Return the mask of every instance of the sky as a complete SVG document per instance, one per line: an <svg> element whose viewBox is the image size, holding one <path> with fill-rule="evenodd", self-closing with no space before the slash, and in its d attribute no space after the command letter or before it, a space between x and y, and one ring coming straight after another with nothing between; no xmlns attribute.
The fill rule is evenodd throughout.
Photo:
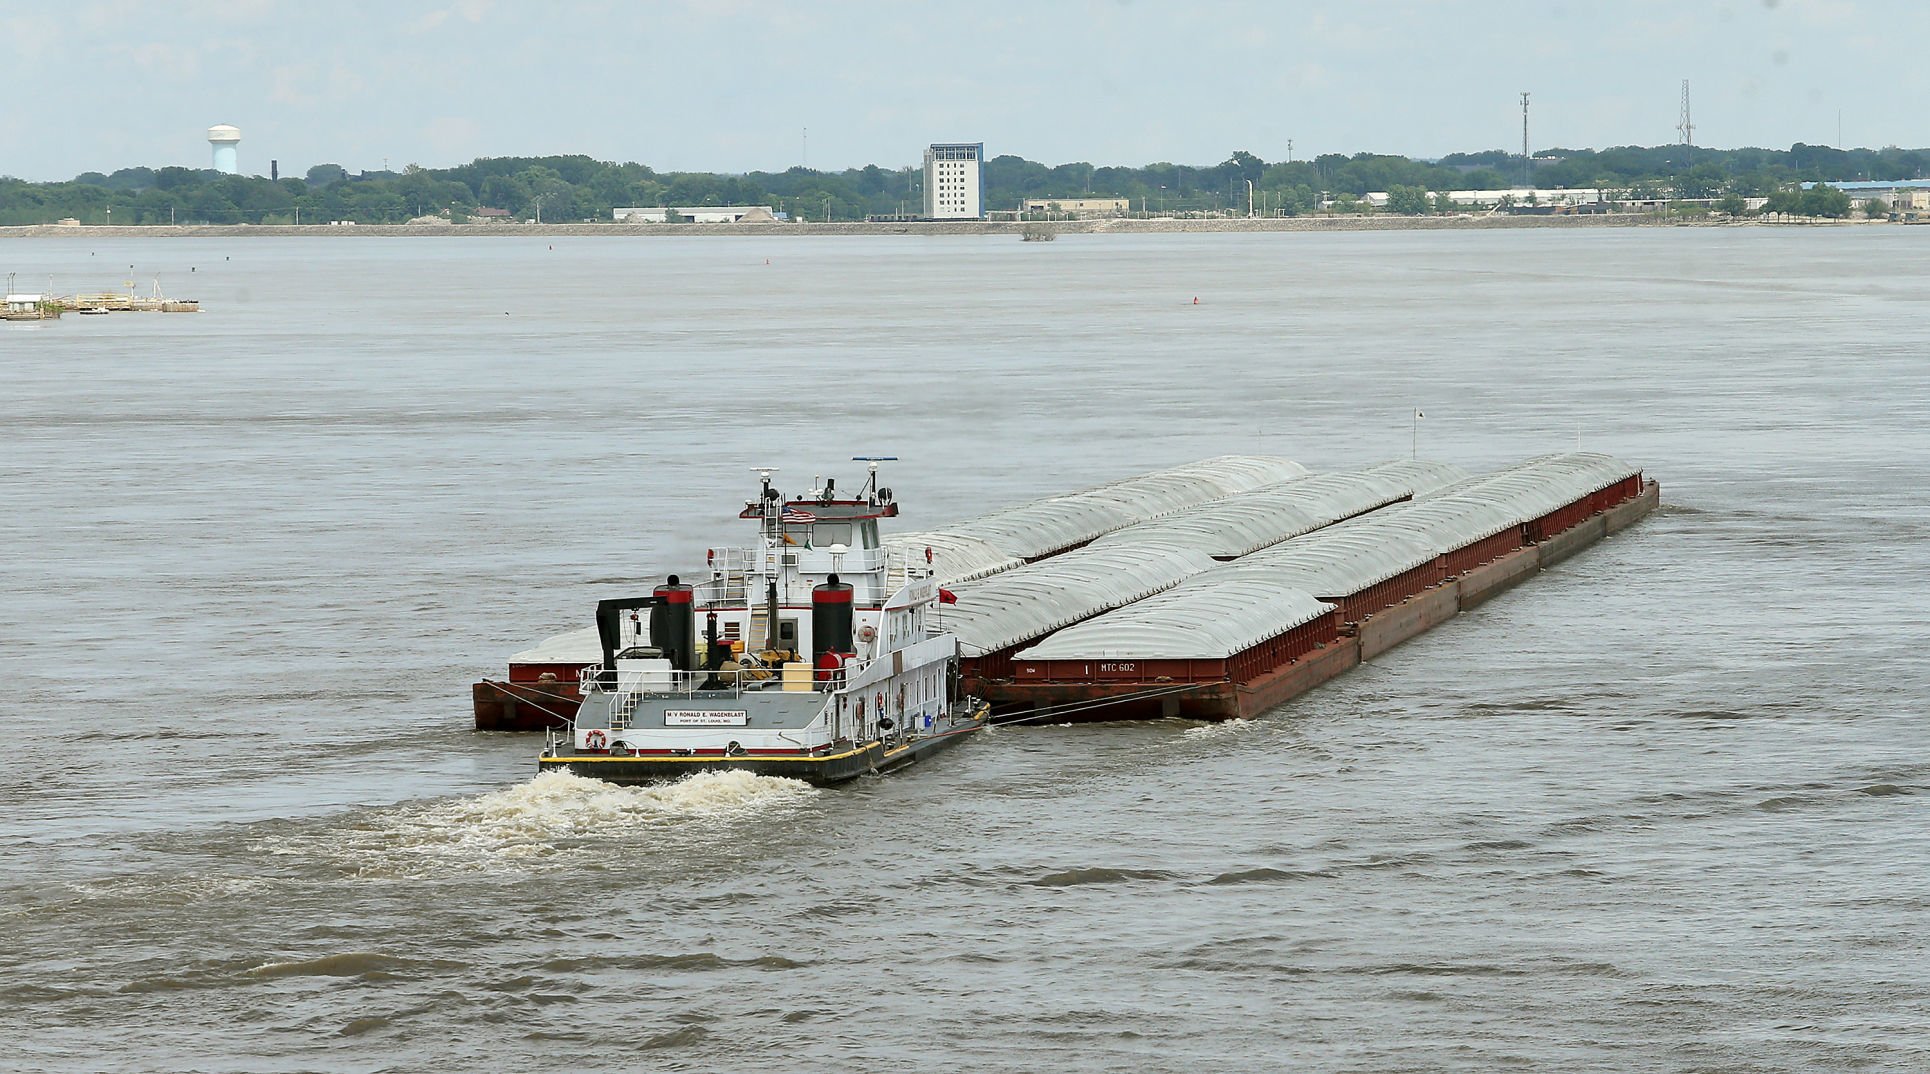
<svg viewBox="0 0 1930 1074"><path fill-rule="evenodd" d="M0 174L42 181L131 166L209 166L208 125L238 125L242 171L299 175L318 162L360 169L452 166L479 157L579 153L666 170L726 171L914 165L931 141L985 142L989 156L1009 153L1052 164L1216 163L1241 148L1269 161L1372 150L1421 157L1521 145L1520 92L1531 91L1530 138L1535 150L1676 142L1682 79L1690 80L1697 145L1839 144L1850 146L1930 146L1929 5L1918 0L1678 0L1313 3L1116 0L893 0L596 2L176 0L158 6L150 0L0 0L0 72L13 106L0 111Z"/></svg>

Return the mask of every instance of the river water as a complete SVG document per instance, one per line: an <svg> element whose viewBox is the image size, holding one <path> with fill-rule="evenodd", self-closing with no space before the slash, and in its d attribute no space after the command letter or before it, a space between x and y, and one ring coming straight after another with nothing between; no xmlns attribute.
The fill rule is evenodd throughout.
<svg viewBox="0 0 1930 1074"><path fill-rule="evenodd" d="M0 709L10 738L0 772L0 1070L808 1070L1921 1070L1930 1065L1930 781L1926 327L1930 229L1865 227L1421 233L933 238L14 240L0 249L21 290L162 286L206 311L0 326ZM1256 721L1000 728L907 773L820 792L782 781L720 776L644 791L534 773L534 739L469 731L468 686L535 638L584 624L596 597L631 592L735 536L752 465L778 465L784 489L882 453L912 529L1021 499L1225 452L1268 452L1335 469L1410 453L1486 469L1577 443L1634 461L1663 483L1663 511L1542 577Z"/></svg>

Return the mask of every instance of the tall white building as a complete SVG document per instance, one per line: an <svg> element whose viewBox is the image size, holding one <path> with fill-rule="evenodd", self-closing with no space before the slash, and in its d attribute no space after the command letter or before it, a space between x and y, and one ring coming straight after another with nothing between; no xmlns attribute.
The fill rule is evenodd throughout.
<svg viewBox="0 0 1930 1074"><path fill-rule="evenodd" d="M959 143L955 144L933 144L927 149L924 159L924 216L929 219L978 219L983 217L983 179L984 143Z"/></svg>

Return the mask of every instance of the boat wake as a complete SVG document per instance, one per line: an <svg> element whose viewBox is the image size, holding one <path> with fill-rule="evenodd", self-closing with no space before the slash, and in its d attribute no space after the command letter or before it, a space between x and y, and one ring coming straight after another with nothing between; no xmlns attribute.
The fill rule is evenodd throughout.
<svg viewBox="0 0 1930 1074"><path fill-rule="evenodd" d="M628 837L648 832L650 845L661 846L680 829L763 818L795 808L821 793L803 782L734 771L699 773L673 783L647 787L625 787L553 770L504 790L454 800L376 811L321 833L262 841L256 848L269 854L312 856L351 867L358 876L415 877L455 870L525 869L564 864L580 857L607 856L612 843L631 843Z"/></svg>

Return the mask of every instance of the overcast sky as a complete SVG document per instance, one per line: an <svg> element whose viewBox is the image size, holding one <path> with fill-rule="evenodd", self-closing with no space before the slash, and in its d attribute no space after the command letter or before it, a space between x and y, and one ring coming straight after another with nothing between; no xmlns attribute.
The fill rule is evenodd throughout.
<svg viewBox="0 0 1930 1074"><path fill-rule="evenodd" d="M133 165L209 165L206 126L239 125L243 171L265 173L271 157L290 175L325 161L359 169L460 164L478 156L580 153L667 169L732 171L913 164L929 141L985 141L988 150L1053 163L1214 163L1243 148L1271 161L1329 152L1384 151L1420 156L1520 145L1519 91L1531 91L1534 148L1675 142L1681 79L1691 79L1697 143L1718 146L1837 143L1848 145L1930 145L1929 5L1916 0L1677 0L1312 3L1083 0L765 3L735 0L647 3L204 0L40 3L0 0L0 68L11 104L0 112L0 174L45 180Z"/></svg>

